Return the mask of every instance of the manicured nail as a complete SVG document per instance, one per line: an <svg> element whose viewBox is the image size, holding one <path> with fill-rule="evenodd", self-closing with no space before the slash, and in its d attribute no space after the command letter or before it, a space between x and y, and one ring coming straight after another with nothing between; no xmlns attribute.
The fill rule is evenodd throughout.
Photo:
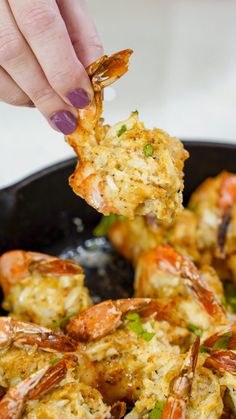
<svg viewBox="0 0 236 419"><path fill-rule="evenodd" d="M63 134L67 135L72 133L77 128L78 122L77 124L77 119L73 114L68 111L59 111L55 113L50 118L52 122Z"/></svg>
<svg viewBox="0 0 236 419"><path fill-rule="evenodd" d="M67 95L68 98L71 103L75 108L82 109L84 108L90 104L91 100L87 92L82 88L78 88L74 90Z"/></svg>

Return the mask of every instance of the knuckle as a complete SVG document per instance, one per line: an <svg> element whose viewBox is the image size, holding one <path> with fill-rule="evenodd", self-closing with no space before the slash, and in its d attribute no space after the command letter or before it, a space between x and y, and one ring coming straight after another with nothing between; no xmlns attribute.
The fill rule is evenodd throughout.
<svg viewBox="0 0 236 419"><path fill-rule="evenodd" d="M50 29L54 27L57 20L57 13L53 9L46 5L44 6L39 6L31 7L23 12L21 16L21 23L24 34L31 36L36 36L49 31Z"/></svg>
<svg viewBox="0 0 236 419"><path fill-rule="evenodd" d="M87 43L87 44L90 48L94 48L100 52L101 52L101 56L103 53L103 48L97 34L94 35L88 38Z"/></svg>
<svg viewBox="0 0 236 419"><path fill-rule="evenodd" d="M51 80L50 82L53 87L62 91L65 84L72 82L71 81L74 77L72 68L71 72L69 68L66 69L57 69L57 71L51 76Z"/></svg>
<svg viewBox="0 0 236 419"><path fill-rule="evenodd" d="M2 98L0 100L1 101L5 103L9 104L13 106L26 106L30 103L30 99L28 98L22 93L22 95L20 94L14 94L16 95L9 94Z"/></svg>
<svg viewBox="0 0 236 419"><path fill-rule="evenodd" d="M21 40L16 34L1 30L0 33L0 64L4 64L4 63L12 60L18 57L22 54L23 49L23 45Z"/></svg>
<svg viewBox="0 0 236 419"><path fill-rule="evenodd" d="M53 90L49 87L48 88L40 89L36 89L31 91L30 96L35 104L39 106L44 106L45 103L50 102L55 98L55 94Z"/></svg>

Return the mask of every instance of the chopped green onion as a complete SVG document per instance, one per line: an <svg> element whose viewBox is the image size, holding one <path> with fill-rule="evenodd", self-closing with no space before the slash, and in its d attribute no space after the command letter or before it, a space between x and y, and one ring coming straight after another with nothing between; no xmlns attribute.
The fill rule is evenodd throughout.
<svg viewBox="0 0 236 419"><path fill-rule="evenodd" d="M151 419L161 419L164 406L165 402L163 401L157 401L154 408L149 414L148 418Z"/></svg>
<svg viewBox="0 0 236 419"><path fill-rule="evenodd" d="M193 324L192 323L188 323L187 326L188 330L195 334L196 335L200 337L201 337L203 333L202 330Z"/></svg>
<svg viewBox="0 0 236 419"><path fill-rule="evenodd" d="M211 348L210 348L204 344L201 344L199 348L199 352L202 353L209 353L210 355L211 351Z"/></svg>
<svg viewBox="0 0 236 419"><path fill-rule="evenodd" d="M122 125L120 129L118 130L117 135L119 137L124 133L128 130L127 129L126 125Z"/></svg>
<svg viewBox="0 0 236 419"><path fill-rule="evenodd" d="M148 342L151 341L152 338L154 337L155 333L144 331L141 336L144 340Z"/></svg>
<svg viewBox="0 0 236 419"><path fill-rule="evenodd" d="M61 359L59 358L54 358L56 359L53 359L48 363L53 366L54 365Z"/></svg>
<svg viewBox="0 0 236 419"><path fill-rule="evenodd" d="M144 148L143 151L146 157L150 157L153 156L154 151L153 147L151 143L147 143Z"/></svg>
<svg viewBox="0 0 236 419"><path fill-rule="evenodd" d="M143 332L143 328L141 322L140 317L138 313L129 313L126 315L126 319L128 320L127 324L128 328L138 334L142 334Z"/></svg>
<svg viewBox="0 0 236 419"><path fill-rule="evenodd" d="M227 282L224 285L224 289L225 293L226 303L231 307L233 312L236 313L236 287L234 284Z"/></svg>
<svg viewBox="0 0 236 419"><path fill-rule="evenodd" d="M145 341L149 342L153 337L156 334L147 331L143 328L140 317L138 313L128 313L126 316L127 323L127 327L142 337Z"/></svg>
<svg viewBox="0 0 236 419"><path fill-rule="evenodd" d="M110 228L116 220L120 220L123 221L127 219L123 216L116 215L114 214L110 214L112 215L102 217L101 221L99 223L95 228L93 231L93 233L95 237L106 236Z"/></svg>
<svg viewBox="0 0 236 419"><path fill-rule="evenodd" d="M76 316L76 313L71 313L66 316L56 321L54 321L51 327L54 328L60 328L63 323L67 321Z"/></svg>
<svg viewBox="0 0 236 419"><path fill-rule="evenodd" d="M213 346L214 349L228 349L228 346L231 339L233 335L233 333L231 332L226 332L226 333L219 337L215 342Z"/></svg>
<svg viewBox="0 0 236 419"><path fill-rule="evenodd" d="M205 346L207 345L201 344L199 348L199 352L202 353L209 353L210 351L209 347Z"/></svg>

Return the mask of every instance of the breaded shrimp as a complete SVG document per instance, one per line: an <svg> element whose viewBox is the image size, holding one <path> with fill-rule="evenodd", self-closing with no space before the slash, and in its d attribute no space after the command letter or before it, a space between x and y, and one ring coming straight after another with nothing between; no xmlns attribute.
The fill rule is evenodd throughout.
<svg viewBox="0 0 236 419"><path fill-rule="evenodd" d="M14 250L5 253L0 258L0 286L3 288L4 300L2 305L5 310L9 311L14 318L33 322L45 326L59 325L66 318L77 314L91 305L91 301L87 289L84 285L84 276L82 268L73 262L42 254L20 250Z"/></svg>
<svg viewBox="0 0 236 419"><path fill-rule="evenodd" d="M100 118L102 111L102 89L112 83L128 70L128 63L132 50L125 50L109 56L104 56L87 69L94 89L94 99L88 107L78 111L79 118L78 127L75 132L67 137L68 143L73 147L79 158L75 172L70 179L70 183L75 193L83 198L98 211L105 215L116 214L132 219L137 215L153 214L160 220L168 222L181 210L182 204L183 176L183 166L188 154L184 149L181 142L158 129L148 130L138 118L138 112L133 112L128 119L117 124L110 128L101 126Z"/></svg>

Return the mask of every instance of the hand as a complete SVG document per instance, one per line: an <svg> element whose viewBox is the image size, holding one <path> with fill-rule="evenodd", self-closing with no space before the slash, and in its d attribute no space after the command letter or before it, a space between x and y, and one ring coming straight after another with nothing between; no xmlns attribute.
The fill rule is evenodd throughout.
<svg viewBox="0 0 236 419"><path fill-rule="evenodd" d="M0 0L0 100L7 103L18 106L36 106L47 119L52 126L65 134L69 134L74 131L77 125L77 115L76 108L82 108L88 105L93 97L93 91L85 68L104 53L94 25L91 20L84 0Z"/></svg>

